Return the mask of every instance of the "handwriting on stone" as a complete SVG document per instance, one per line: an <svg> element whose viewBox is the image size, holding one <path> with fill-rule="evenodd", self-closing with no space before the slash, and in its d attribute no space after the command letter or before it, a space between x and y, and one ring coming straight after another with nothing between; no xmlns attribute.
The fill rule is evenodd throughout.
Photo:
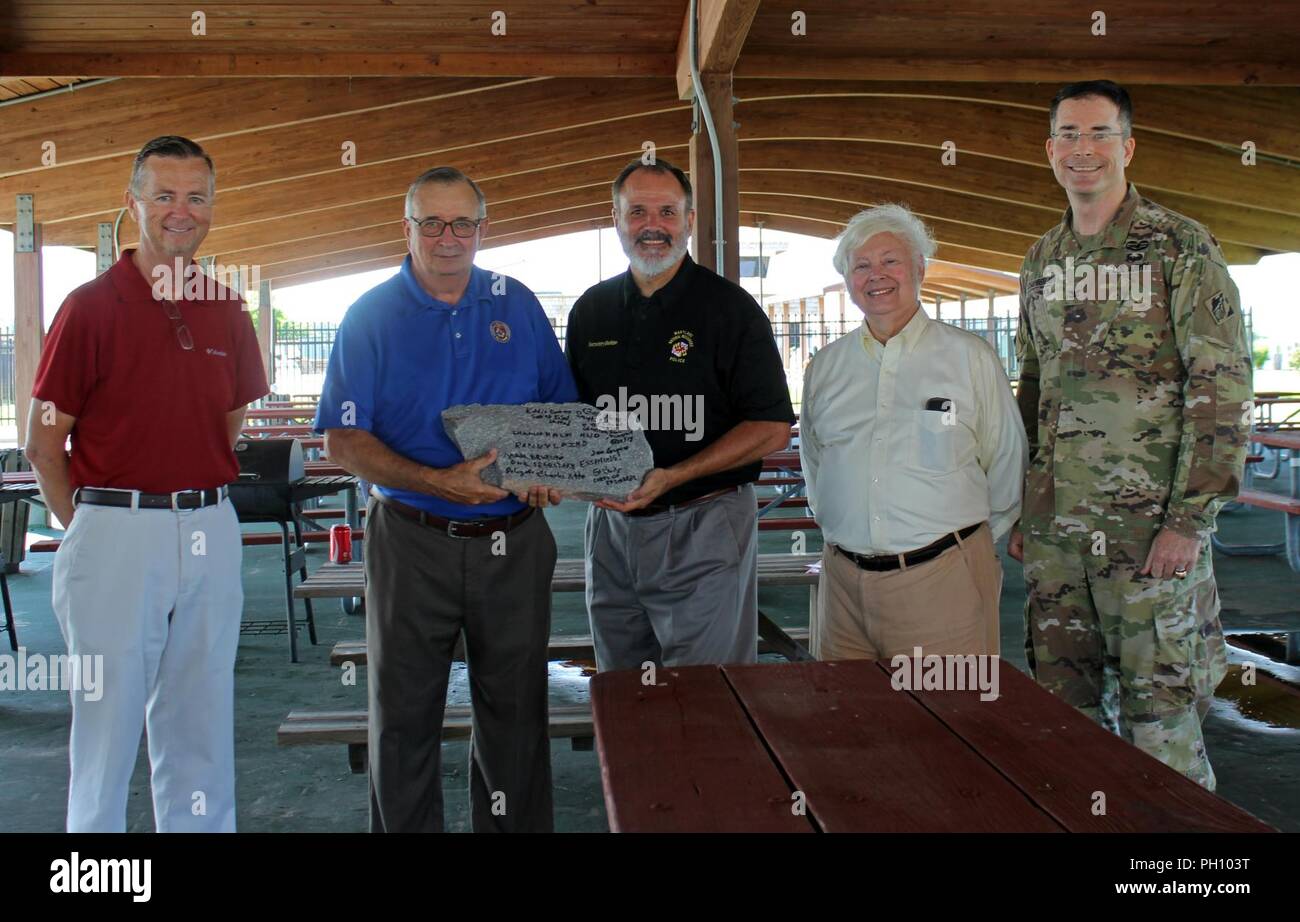
<svg viewBox="0 0 1300 922"><path fill-rule="evenodd" d="M538 485L560 490L566 496L584 500L609 499L621 500L638 487L646 473L653 467L653 455L642 430L611 428L594 406L578 403L550 404L532 403L520 405L459 405L443 411L441 415L447 433L467 459L479 457L494 447L499 452L496 461L482 471L482 480L512 491Z"/></svg>

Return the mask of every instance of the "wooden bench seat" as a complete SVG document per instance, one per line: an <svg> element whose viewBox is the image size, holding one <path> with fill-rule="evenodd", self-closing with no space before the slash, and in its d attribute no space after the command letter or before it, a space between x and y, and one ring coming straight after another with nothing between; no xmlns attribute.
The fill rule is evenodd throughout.
<svg viewBox="0 0 1300 922"><path fill-rule="evenodd" d="M277 743L282 746L305 745L324 743L343 743L348 745L349 763L353 773L364 773L366 769L367 731L368 712L364 709L347 710L292 711L277 730ZM549 734L551 738L567 738L572 740L574 749L590 749L594 733L590 704L566 705L551 704L549 708ZM442 734L443 741L469 739L472 727L471 712L469 706L449 706L445 709Z"/></svg>
<svg viewBox="0 0 1300 922"><path fill-rule="evenodd" d="M344 510L331 508L319 508L317 509L303 509L301 515L308 520L332 519L340 519L346 514ZM808 497L797 496L783 499L775 508L786 509L808 508ZM760 496L758 500L758 509L761 510L776 503L777 497ZM366 514L365 508L359 508L358 516L364 518ZM816 525L807 527L816 528Z"/></svg>
<svg viewBox="0 0 1300 922"><path fill-rule="evenodd" d="M1263 556L1283 554L1292 570L1300 573L1300 496L1296 495L1300 490L1297 484L1297 473L1298 466L1291 469L1291 496L1261 490L1249 489L1240 491L1235 499L1235 503L1284 513L1284 541L1276 544L1229 544L1221 540L1218 533L1212 534L1211 539L1215 550L1228 556ZM1289 637L1287 662L1292 663L1300 662L1300 634L1293 634Z"/></svg>
<svg viewBox="0 0 1300 922"><path fill-rule="evenodd" d="M548 657L549 661L576 660L594 661L594 651L591 635L553 635L549 640ZM368 658L366 640L348 640L337 642L330 652L330 665L341 666L349 662L357 666L367 665ZM787 635L792 639L806 645L810 632L804 628L786 629ZM760 638L758 645L758 654L764 654L778 652L771 644Z"/></svg>
<svg viewBox="0 0 1300 922"><path fill-rule="evenodd" d="M814 518L808 517L779 517L775 515L769 515L758 519L757 526L760 531L799 530L819 530L819 526Z"/></svg>
<svg viewBox="0 0 1300 922"><path fill-rule="evenodd" d="M282 535L277 532L251 532L241 534L241 543L244 547L278 545L282 544ZM29 552L37 553L58 551L62 539L45 539L34 543L28 548ZM313 543L328 544L330 539L329 531L309 531L303 533L303 543ZM364 539L364 529L353 529L353 541Z"/></svg>
<svg viewBox="0 0 1300 922"><path fill-rule="evenodd" d="M295 587L294 594L296 598L342 598L363 596L365 591L364 565L358 561L346 564L323 563L307 580ZM818 574L809 572L808 567L820 561L821 554L760 554L756 563L759 587L788 586L807 586L815 588L818 581ZM577 592L585 590L585 561L581 558L565 558L557 561L552 578L552 592Z"/></svg>
<svg viewBox="0 0 1300 922"><path fill-rule="evenodd" d="M1243 490L1237 495L1235 502L1247 505L1279 511L1292 515L1300 515L1300 499L1260 490Z"/></svg>
<svg viewBox="0 0 1300 922"><path fill-rule="evenodd" d="M292 712L280 729L280 744L348 743L350 764L364 766L365 712L348 712L341 718L338 712ZM759 554L757 565L759 587L803 586L809 589L810 627L817 605L816 595L819 576L807 568L820 560L820 554ZM355 561L348 564L324 563L304 582L295 587L295 597L312 599L362 597L365 593L364 563ZM776 653L791 659L808 659L809 655L805 647L810 635L810 629L783 630L759 611L759 653ZM585 590L585 561L579 557L557 560L552 579L552 592L578 592ZM557 635L550 639L549 659L594 659L590 637L579 635ZM361 666L366 663L367 649L364 639L337 643L330 655L331 664L340 666L348 662ZM552 706L552 736L557 736L556 715L564 713L563 709ZM586 712L588 733L590 737L590 713Z"/></svg>

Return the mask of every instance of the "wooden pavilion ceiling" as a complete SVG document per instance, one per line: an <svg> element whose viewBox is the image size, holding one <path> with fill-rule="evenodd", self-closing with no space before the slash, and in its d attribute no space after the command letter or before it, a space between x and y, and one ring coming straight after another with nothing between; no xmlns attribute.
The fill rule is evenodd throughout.
<svg viewBox="0 0 1300 922"><path fill-rule="evenodd" d="M286 285L395 265L405 252L399 223L406 184L430 165L455 164L480 181L489 199L490 246L610 225L608 182L650 140L660 156L687 166L692 114L675 81L685 2L403 2L205 3L207 37L190 37L190 4L163 2L80 3L14 0L0 30L0 74L72 73L125 79L0 107L0 223L13 223L15 193L33 192L45 243L94 247L97 223L116 217L135 150L157 133L187 134L210 150L218 170L217 214L204 251L225 265L260 265L262 278ZM1140 11L1114 10L1105 38L1091 35L1088 5L1012 2L955 4L905 0L877 14L864 4L818 0L796 5L807 14L807 35L791 36L790 5L760 3L735 65L741 223L830 237L867 203L904 200L934 228L943 260L1014 272L1031 241L1058 220L1066 202L1044 158L1048 103L1061 80L1103 75L1128 82L1135 101L1136 154L1128 174L1151 197L1210 226L1234 264L1300 248L1300 66L1292 50L1300 41L1300 27L1283 4L1264 2L1241 8L1198 0L1146 3ZM491 10L507 6L507 36L490 35ZM956 164L941 163L944 141L957 144ZM54 141L58 165L42 164L45 141ZM1258 151L1254 167L1240 162L1246 140ZM356 145L356 165L343 165L342 145Z"/></svg>
<svg viewBox="0 0 1300 922"><path fill-rule="evenodd" d="M0 101L46 92L73 85L83 79L78 77L67 78L26 77L28 78L0 78Z"/></svg>

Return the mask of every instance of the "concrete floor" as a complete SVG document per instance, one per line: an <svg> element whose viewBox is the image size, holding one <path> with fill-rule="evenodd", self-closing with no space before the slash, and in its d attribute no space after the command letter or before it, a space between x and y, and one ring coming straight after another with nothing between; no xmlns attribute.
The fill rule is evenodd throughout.
<svg viewBox="0 0 1300 922"><path fill-rule="evenodd" d="M367 824L366 776L350 774L343 745L280 748L275 741L276 728L290 710L365 707L364 669L355 687L341 684L340 671L327 663L334 642L363 636L363 618L344 614L338 601L317 602L318 645L312 648L302 634L300 664L288 663L286 635L243 635L236 664L236 745L239 828L243 831L365 831ZM1224 682L1206 725L1207 744L1218 777L1220 794L1284 831L1300 832L1300 693L1261 694L1242 688L1235 673ZM67 739L71 708L64 692L0 691L0 831L58 831L63 828L67 789ZM1226 627L1279 622L1300 628L1300 574L1291 571L1281 557L1216 558ZM552 743L556 830L598 832L607 829L596 753L574 752L565 740ZM18 575L9 577L20 641L32 653L65 653L50 607L52 554L31 555ZM283 597L278 548L245 548L245 620L283 619ZM1024 595L1021 569L1003 555L1006 578L1001 610L1004 658L1024 669L1022 611ZM448 830L468 831L467 743L444 745L443 771ZM1280 515L1262 510L1237 510L1220 518L1222 536L1232 542L1281 540ZM547 511L562 557L580 557L585 504L573 502ZM760 606L782 624L807 624L807 592L799 588L760 591ZM142 747L132 784L127 821L131 832L153 829L147 757ZM552 702L585 700L587 680L581 664L552 664ZM587 633L581 593L556 595L553 633ZM1265 656L1234 648L1230 656L1237 665L1248 661L1300 689L1300 668L1286 667ZM789 535L763 532L762 553L791 551ZM468 703L468 691L462 666L451 679L450 703ZM319 548L309 555L313 570L325 557ZM820 550L820 537L813 532L807 552Z"/></svg>

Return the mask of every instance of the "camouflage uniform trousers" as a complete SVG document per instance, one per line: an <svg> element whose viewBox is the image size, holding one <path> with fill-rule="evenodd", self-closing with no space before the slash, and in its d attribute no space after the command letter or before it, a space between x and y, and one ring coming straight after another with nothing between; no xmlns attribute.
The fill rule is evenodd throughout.
<svg viewBox="0 0 1300 922"><path fill-rule="evenodd" d="M1026 588L1026 649L1030 666L1039 684L1155 758L1212 791L1217 783L1206 753L1201 726L1215 689L1226 673L1227 661L1208 537L1187 579L1158 579L1140 575L1151 540L1107 540L1105 553L1095 555L1092 537L1085 533L1044 537L1026 534L1024 553Z"/></svg>

